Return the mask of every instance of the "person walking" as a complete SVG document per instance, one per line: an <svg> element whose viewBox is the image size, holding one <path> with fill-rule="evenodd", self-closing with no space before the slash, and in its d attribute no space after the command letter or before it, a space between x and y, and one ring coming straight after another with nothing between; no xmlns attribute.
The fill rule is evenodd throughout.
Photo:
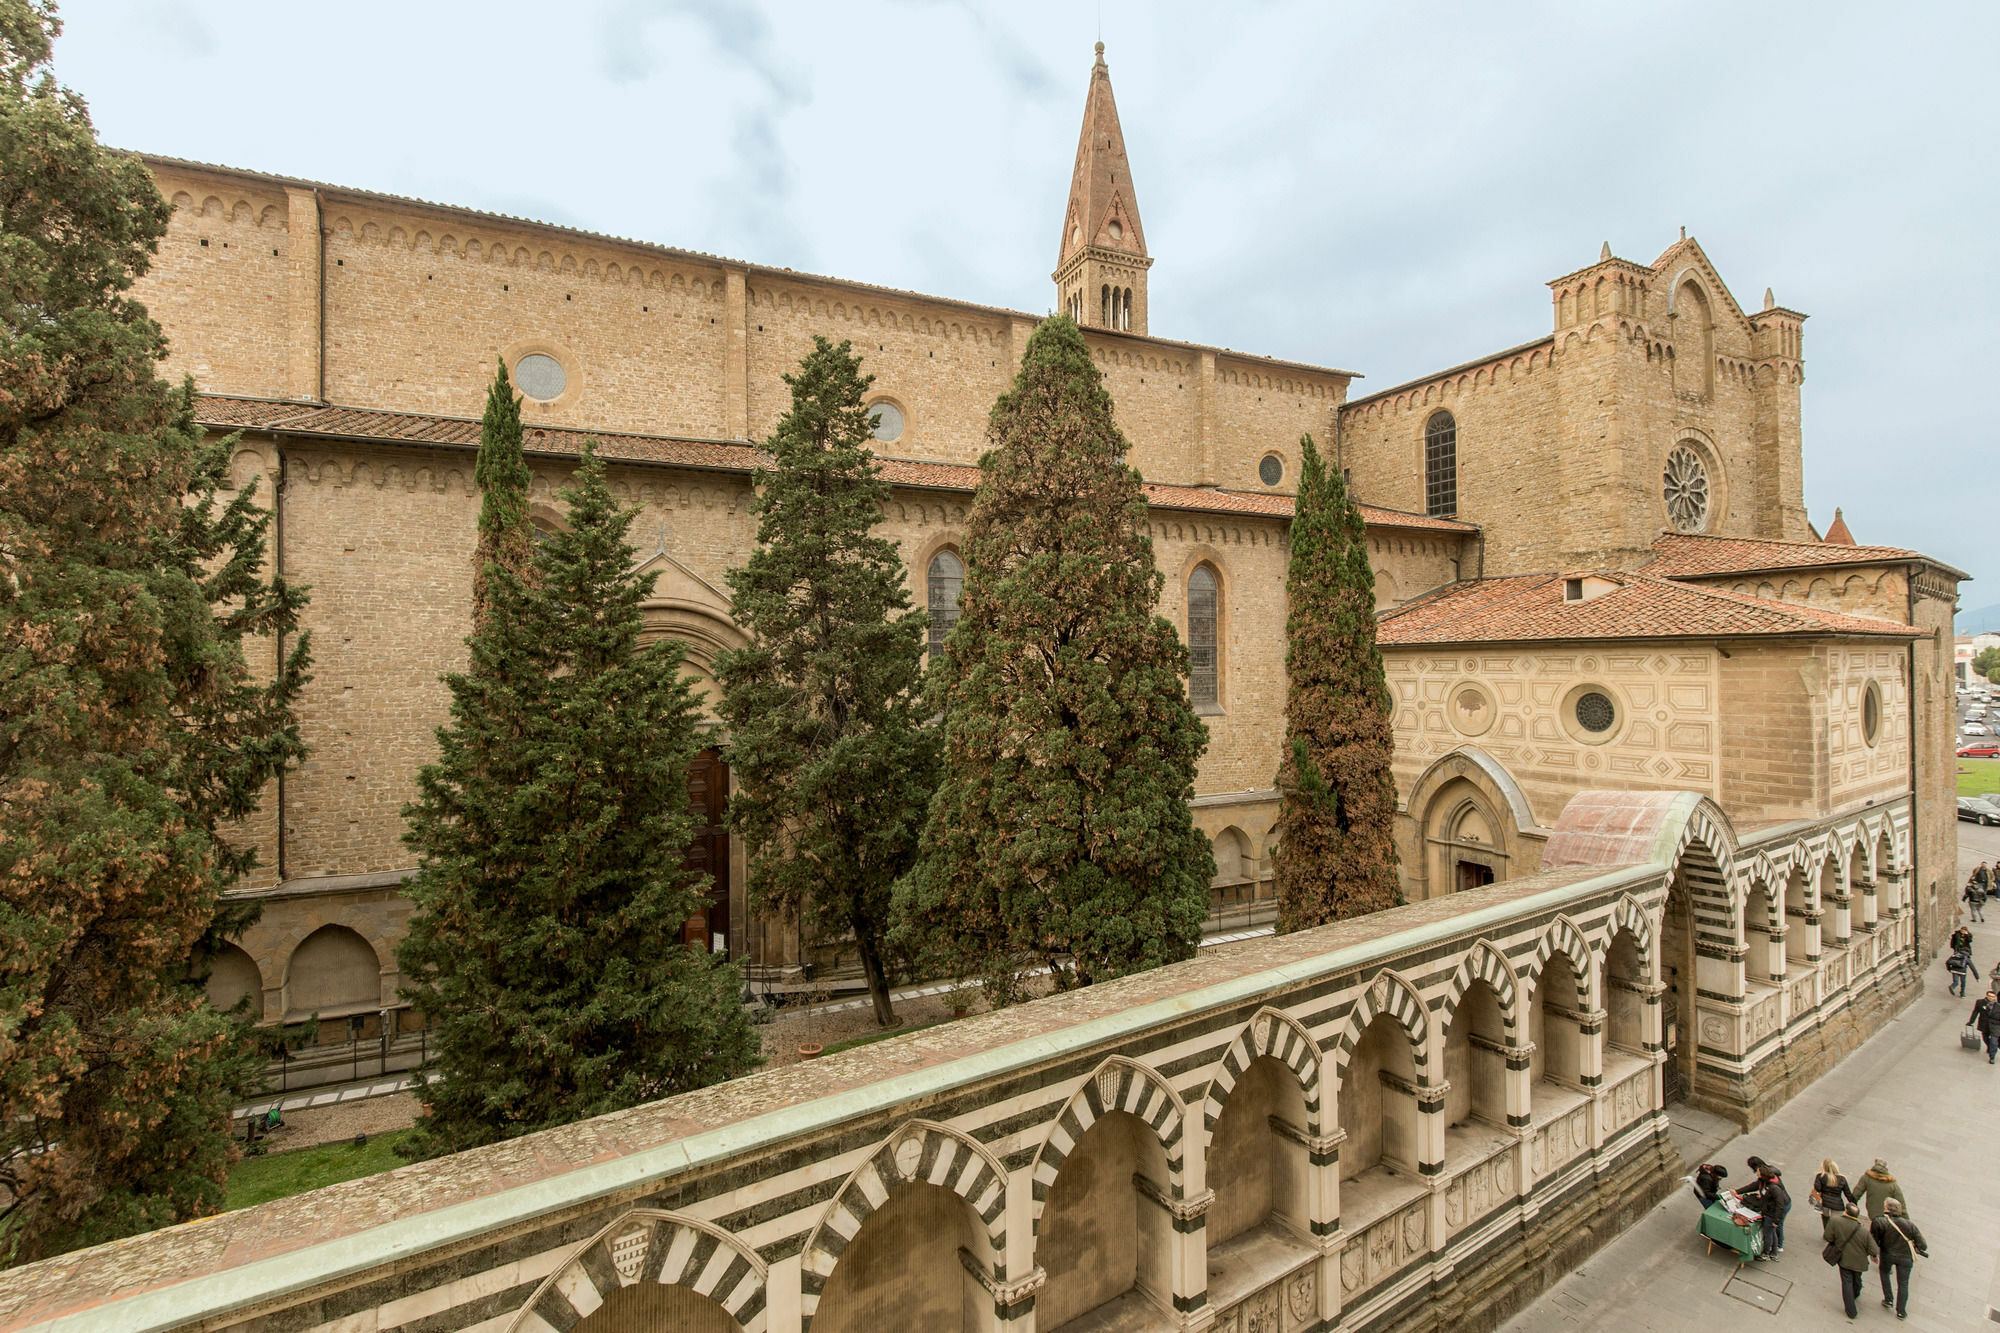
<svg viewBox="0 0 2000 1333"><path fill-rule="evenodd" d="M1984 997L1975 1003L1967 1024L1976 1028L1982 1038L1990 1065L1995 1063L1996 1053L2000 1053L2000 986L1988 988Z"/></svg>
<svg viewBox="0 0 2000 1333"><path fill-rule="evenodd" d="M1809 1202L1817 1210L1830 1216L1844 1211L1848 1203L1856 1197L1847 1179L1840 1171L1836 1163L1831 1158L1823 1160L1819 1173L1813 1178Z"/></svg>
<svg viewBox="0 0 2000 1333"><path fill-rule="evenodd" d="M1968 927L1962 924L1955 928L1950 937L1948 946L1949 950L1954 952L1962 950L1970 953L1973 943L1973 936Z"/></svg>
<svg viewBox="0 0 2000 1333"><path fill-rule="evenodd" d="M1878 1249L1868 1229L1861 1220L1855 1203L1850 1199L1842 1212L1828 1212L1823 1227L1825 1246L1823 1254L1836 1267L1840 1277L1843 1308L1849 1321L1858 1317L1857 1302L1869 1262L1877 1257Z"/></svg>
<svg viewBox="0 0 2000 1333"><path fill-rule="evenodd" d="M1963 901L1967 904L1973 921L1983 923L1983 906L1987 897L1989 880L1985 865L1982 863L1966 886L1962 895Z"/></svg>
<svg viewBox="0 0 2000 1333"><path fill-rule="evenodd" d="M1885 1204L1885 1213L1871 1224L1870 1233L1879 1251L1879 1272L1883 1296L1882 1307L1894 1309L1899 1319L1907 1319L1907 1302L1915 1255L1929 1257L1927 1244L1920 1230L1906 1216L1902 1204L1892 1198ZM1892 1295L1892 1272L1895 1279L1895 1289Z"/></svg>
<svg viewBox="0 0 2000 1333"><path fill-rule="evenodd" d="M1976 974L1976 967L1969 952L1961 948L1950 953L1945 964L1949 977L1948 994L1961 998L1965 997L1970 976Z"/></svg>
<svg viewBox="0 0 2000 1333"><path fill-rule="evenodd" d="M1869 1171L1865 1172L1858 1183L1858 1193L1865 1206L1870 1221L1884 1215L1886 1202L1893 1200L1907 1208L1907 1201L1897 1180L1889 1171L1886 1160L1877 1158Z"/></svg>

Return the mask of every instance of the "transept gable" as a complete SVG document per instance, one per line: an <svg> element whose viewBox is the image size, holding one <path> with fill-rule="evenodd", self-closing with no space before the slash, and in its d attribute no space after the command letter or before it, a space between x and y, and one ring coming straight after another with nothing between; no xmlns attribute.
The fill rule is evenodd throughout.
<svg viewBox="0 0 2000 1333"><path fill-rule="evenodd" d="M1751 331L1750 319L1694 237L1683 236L1656 259L1651 267L1666 279L1665 289L1671 313L1681 284L1690 274L1696 277L1718 315L1725 310L1734 316L1735 327L1747 337Z"/></svg>

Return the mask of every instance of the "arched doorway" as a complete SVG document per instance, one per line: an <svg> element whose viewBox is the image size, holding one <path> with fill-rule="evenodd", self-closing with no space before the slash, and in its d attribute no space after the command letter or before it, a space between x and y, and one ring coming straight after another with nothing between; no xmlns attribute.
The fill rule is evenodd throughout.
<svg viewBox="0 0 2000 1333"><path fill-rule="evenodd" d="M730 841L727 824L729 769L720 747L710 747L697 753L689 765L688 782L690 809L696 823L684 861L689 869L711 876L705 903L684 925L684 938L688 944L733 957L739 943L732 930Z"/></svg>

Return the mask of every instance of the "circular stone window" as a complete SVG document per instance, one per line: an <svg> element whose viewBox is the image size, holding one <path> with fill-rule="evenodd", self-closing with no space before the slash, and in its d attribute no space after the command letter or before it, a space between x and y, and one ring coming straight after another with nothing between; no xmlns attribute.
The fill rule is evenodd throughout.
<svg viewBox="0 0 2000 1333"><path fill-rule="evenodd" d="M1573 710L1577 723L1584 731L1593 735L1600 735L1609 731L1616 722L1616 708L1610 698L1602 692L1592 690L1582 694L1574 701Z"/></svg>
<svg viewBox="0 0 2000 1333"><path fill-rule="evenodd" d="M1686 533L1700 533L1706 529L1710 513L1711 485L1707 466L1700 454L1690 446L1680 445L1669 454L1663 473L1663 497L1670 522L1675 530Z"/></svg>
<svg viewBox="0 0 2000 1333"><path fill-rule="evenodd" d="M898 440L904 431L905 423L902 411L890 402L879 402L868 408L873 438L880 442L889 443Z"/></svg>
<svg viewBox="0 0 2000 1333"><path fill-rule="evenodd" d="M551 401L561 396L567 387L567 374L561 363L553 357L542 353L530 353L517 360L514 369L514 382L526 397L541 401Z"/></svg>
<svg viewBox="0 0 2000 1333"><path fill-rule="evenodd" d="M1881 694L1879 684L1871 679L1865 688L1862 703L1861 717L1863 737L1867 745L1874 747L1879 739L1881 723Z"/></svg>
<svg viewBox="0 0 2000 1333"><path fill-rule="evenodd" d="M1111 239L1115 241L1122 239L1123 233L1122 223L1114 219L1108 223L1107 231Z"/></svg>
<svg viewBox="0 0 2000 1333"><path fill-rule="evenodd" d="M1620 736L1625 720L1625 712L1616 693L1609 687L1594 683L1575 685L1562 696L1556 718L1570 739L1583 745L1593 747L1613 743Z"/></svg>
<svg viewBox="0 0 2000 1333"><path fill-rule="evenodd" d="M1285 466L1283 458L1276 454L1268 454L1259 462L1258 475L1263 485L1276 487L1284 480Z"/></svg>

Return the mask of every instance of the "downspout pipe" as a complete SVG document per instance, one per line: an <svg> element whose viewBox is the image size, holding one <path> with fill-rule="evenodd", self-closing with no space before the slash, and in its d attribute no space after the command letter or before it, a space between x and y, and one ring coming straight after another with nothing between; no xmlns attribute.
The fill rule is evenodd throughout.
<svg viewBox="0 0 2000 1333"><path fill-rule="evenodd" d="M1918 695L1916 641L1912 638L1906 646L1906 661L1908 704L1911 719L1908 767L1912 817L1912 834L1910 856L1911 885L1913 899L1918 885L1921 850L1921 806L1918 783L1920 768L1918 756L1919 735L1915 724L1916 704ZM1906 569L1906 621L1914 629L1917 599L1916 586L1920 566L1912 565ZM1921 973L1923 962L1921 935L1922 912L1914 912L1912 919L1912 963Z"/></svg>
<svg viewBox="0 0 2000 1333"><path fill-rule="evenodd" d="M288 461L282 438L274 437L278 463L273 505L273 575L281 580L284 576L285 528L285 501L288 484ZM287 828L286 771L281 766L276 778L276 871L278 883L282 885L287 879ZM286 661L286 637L281 627L275 636L276 648L275 670L282 674Z"/></svg>

